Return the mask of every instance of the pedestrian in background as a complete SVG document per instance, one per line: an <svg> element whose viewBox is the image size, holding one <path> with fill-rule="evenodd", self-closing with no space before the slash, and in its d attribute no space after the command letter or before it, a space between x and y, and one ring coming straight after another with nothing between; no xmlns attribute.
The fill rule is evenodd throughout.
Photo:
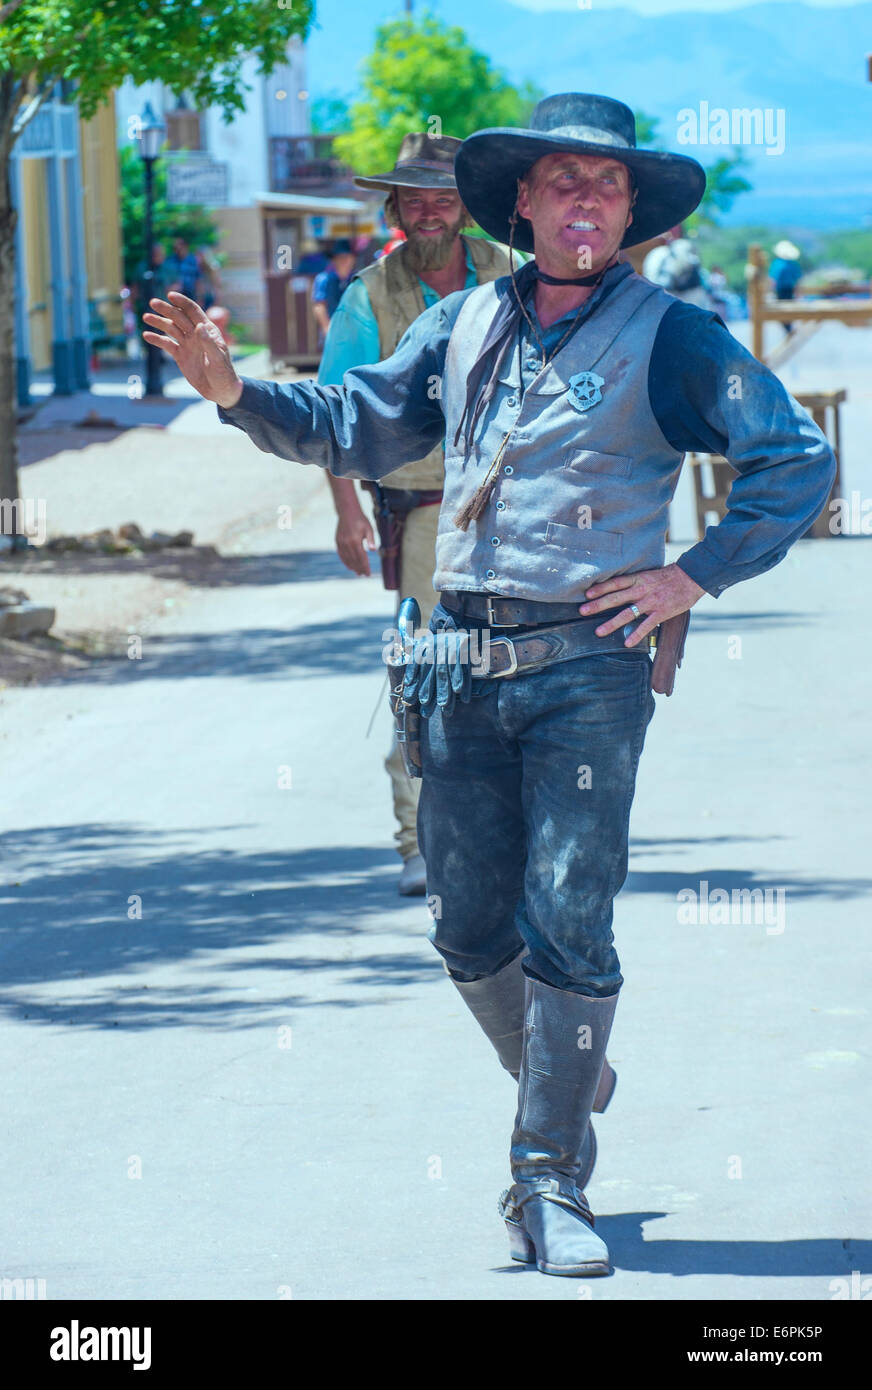
<svg viewBox="0 0 872 1390"><path fill-rule="evenodd" d="M693 244L685 234L683 226L675 226L663 236L663 244L652 249L645 258L642 274L645 278L663 288L675 297L703 308L708 308L708 298L703 283L701 262Z"/></svg>
<svg viewBox="0 0 872 1390"><path fill-rule="evenodd" d="M724 321L728 319L729 308L726 296L728 291L728 281L720 265L714 265L708 274L708 281L707 286L711 310L719 314Z"/></svg>
<svg viewBox="0 0 872 1390"><path fill-rule="evenodd" d="M312 288L312 308L319 332L319 347L323 347L331 319L337 308L343 293L355 269L356 255L350 240L340 238L334 244L328 266L315 277Z"/></svg>
<svg viewBox="0 0 872 1390"><path fill-rule="evenodd" d="M207 312L217 302L220 291L220 275L216 264L202 248L194 253L197 262L202 299L199 301Z"/></svg>
<svg viewBox="0 0 872 1390"><path fill-rule="evenodd" d="M166 259L165 268L171 283L171 287L200 303L201 277L200 265L196 256L191 251L188 243L183 237L179 236L173 240L173 252Z"/></svg>
<svg viewBox="0 0 872 1390"><path fill-rule="evenodd" d="M782 239L775 246L769 271L776 298L780 300L792 300L795 296L795 291L803 273L799 263L801 254L798 248L788 240ZM790 332L793 324L784 322L783 326L786 332Z"/></svg>
<svg viewBox="0 0 872 1390"><path fill-rule="evenodd" d="M390 357L407 328L426 309L454 291L469 289L508 273L509 261L506 249L489 240L464 236L461 231L473 224L456 191L453 160L461 141L455 138L412 133L403 138L393 171L355 179L357 186L386 192L385 219L402 230L402 238L394 251L356 273L329 328L318 376L319 385L340 385L345 371ZM438 598L433 588L437 527L444 475L444 452L441 444L420 460L412 461L378 482L363 485L373 496L381 543L382 579L386 589L416 598L425 625ZM418 846L416 822L420 782L409 778L395 739L385 764L391 780L398 852L403 861L398 888L401 895L423 895L426 890L426 868ZM357 574L370 575L366 547L375 548L373 530L352 479L328 477L337 515L336 546L343 563Z"/></svg>

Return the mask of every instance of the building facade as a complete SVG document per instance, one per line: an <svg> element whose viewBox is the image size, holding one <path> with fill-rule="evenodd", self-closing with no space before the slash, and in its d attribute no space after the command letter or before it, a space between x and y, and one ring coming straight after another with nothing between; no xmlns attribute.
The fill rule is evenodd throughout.
<svg viewBox="0 0 872 1390"><path fill-rule="evenodd" d="M11 162L12 199L17 211L15 310L17 393L20 406L30 404L30 387L34 373L51 372L55 393L68 394L88 387L91 331L96 323L113 332L120 332L122 272L118 160L114 138L115 114L111 97L87 123L79 119L73 86L61 81L14 143Z"/></svg>
<svg viewBox="0 0 872 1390"><path fill-rule="evenodd" d="M268 76L258 73L254 56L243 62L242 77L248 89L245 108L225 124L219 107L196 112L190 93L174 93L157 81L138 86L127 80L116 93L116 127L119 146L135 137L136 122L147 101L168 130L162 157L186 166L195 182L198 168L215 176L212 184L225 192L207 202L220 233L220 302L231 311L231 326L243 324L255 341L274 343L277 319L285 310L276 306L285 300L293 341L300 312L298 297L307 293L295 271L303 256L328 249L335 237L376 233L380 202L354 188L351 172L332 157L331 137L311 134L304 43L296 36L289 41L286 59ZM293 357L292 344L274 351L274 356Z"/></svg>

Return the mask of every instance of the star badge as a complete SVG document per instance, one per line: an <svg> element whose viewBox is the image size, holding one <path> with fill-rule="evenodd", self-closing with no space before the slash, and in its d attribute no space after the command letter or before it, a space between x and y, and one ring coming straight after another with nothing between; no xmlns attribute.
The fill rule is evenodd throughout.
<svg viewBox="0 0 872 1390"><path fill-rule="evenodd" d="M569 378L569 399L574 408L581 412L585 412L602 400L602 393L600 389L605 383L603 378L591 371L585 371L574 375Z"/></svg>

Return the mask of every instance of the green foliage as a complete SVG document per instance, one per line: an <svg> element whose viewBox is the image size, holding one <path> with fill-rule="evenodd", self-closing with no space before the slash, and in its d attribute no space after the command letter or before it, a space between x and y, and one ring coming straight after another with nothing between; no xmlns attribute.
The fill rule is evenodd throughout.
<svg viewBox="0 0 872 1390"><path fill-rule="evenodd" d="M747 290L745 274L749 245L757 243L770 251L779 234L774 234L771 228L762 224L731 227L725 227L709 223L699 228L694 244L703 266L707 270L718 265L726 276L730 289L744 295Z"/></svg>
<svg viewBox="0 0 872 1390"><path fill-rule="evenodd" d="M635 112L636 142L639 147L661 148L658 142L658 133L659 119L647 116L644 112Z"/></svg>
<svg viewBox="0 0 872 1390"><path fill-rule="evenodd" d="M483 127L525 125L541 93L530 83L517 90L484 54L471 47L462 28L447 25L429 14L392 20L378 27L373 50L364 63L362 78L363 98L351 104L349 132L336 138L335 154L364 176L392 167L403 135L415 130L462 138Z"/></svg>
<svg viewBox="0 0 872 1390"><path fill-rule="evenodd" d="M125 283L133 286L146 260L144 240L145 194L144 167L135 142L122 147L120 154L120 205ZM163 244L168 254L172 252L172 239L179 236L184 237L193 250L214 245L218 238L218 231L208 210L198 205L172 205L166 202L167 161L161 157L153 164L153 240Z"/></svg>
<svg viewBox="0 0 872 1390"><path fill-rule="evenodd" d="M716 160L714 164L706 168L707 181L705 194L698 208L686 221L686 228L691 231L701 227L718 225L718 214L729 211L736 196L752 189L752 185L740 171L749 165L747 156L740 150Z"/></svg>
<svg viewBox="0 0 872 1390"><path fill-rule="evenodd" d="M872 279L872 228L842 230L819 234L810 243L803 258L803 266L821 268L827 265L839 265L861 270L867 279Z"/></svg>
<svg viewBox="0 0 872 1390"><path fill-rule="evenodd" d="M872 229L860 229L812 233L777 225L754 224L728 227L710 225L701 228L694 244L706 269L718 264L725 273L731 289L744 294L746 287L744 272L750 244L760 244L771 259L775 243L787 235L802 251L801 267L806 272L837 265L861 270L866 278L872 277Z"/></svg>
<svg viewBox="0 0 872 1390"><path fill-rule="evenodd" d="M310 121L311 129L314 134L330 134L348 131L350 124L349 105L345 98L334 91L312 100L310 107Z"/></svg>
<svg viewBox="0 0 872 1390"><path fill-rule="evenodd" d="M109 93L128 75L140 83L160 79L174 92L188 91L198 109L219 104L226 122L245 107L246 88L240 77L245 55L257 53L263 73L268 73L284 58L289 38L306 33L313 17L314 0L96 0L26 0L0 26L0 72L10 72L16 78L33 77L38 87L61 78L77 81L77 103L83 119L90 118Z"/></svg>

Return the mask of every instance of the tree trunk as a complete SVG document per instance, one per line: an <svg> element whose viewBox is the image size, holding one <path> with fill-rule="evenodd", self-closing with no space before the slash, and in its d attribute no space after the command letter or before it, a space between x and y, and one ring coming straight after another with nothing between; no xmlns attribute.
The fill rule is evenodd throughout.
<svg viewBox="0 0 872 1390"><path fill-rule="evenodd" d="M5 80L0 86L0 501L19 499L17 428L17 388L15 364L16 348L14 314L15 272L15 230L17 215L11 200L10 157L13 140L12 129L17 103L13 104L10 85ZM19 508L4 508L4 517L15 517Z"/></svg>
<svg viewBox="0 0 872 1390"><path fill-rule="evenodd" d="M18 499L18 438L17 434L18 390L15 378L15 222L18 216L11 195L10 160L13 143L13 126L19 105L10 72L6 72L0 82L0 502ZM14 527L19 508L12 506L3 508L3 517L7 527Z"/></svg>

